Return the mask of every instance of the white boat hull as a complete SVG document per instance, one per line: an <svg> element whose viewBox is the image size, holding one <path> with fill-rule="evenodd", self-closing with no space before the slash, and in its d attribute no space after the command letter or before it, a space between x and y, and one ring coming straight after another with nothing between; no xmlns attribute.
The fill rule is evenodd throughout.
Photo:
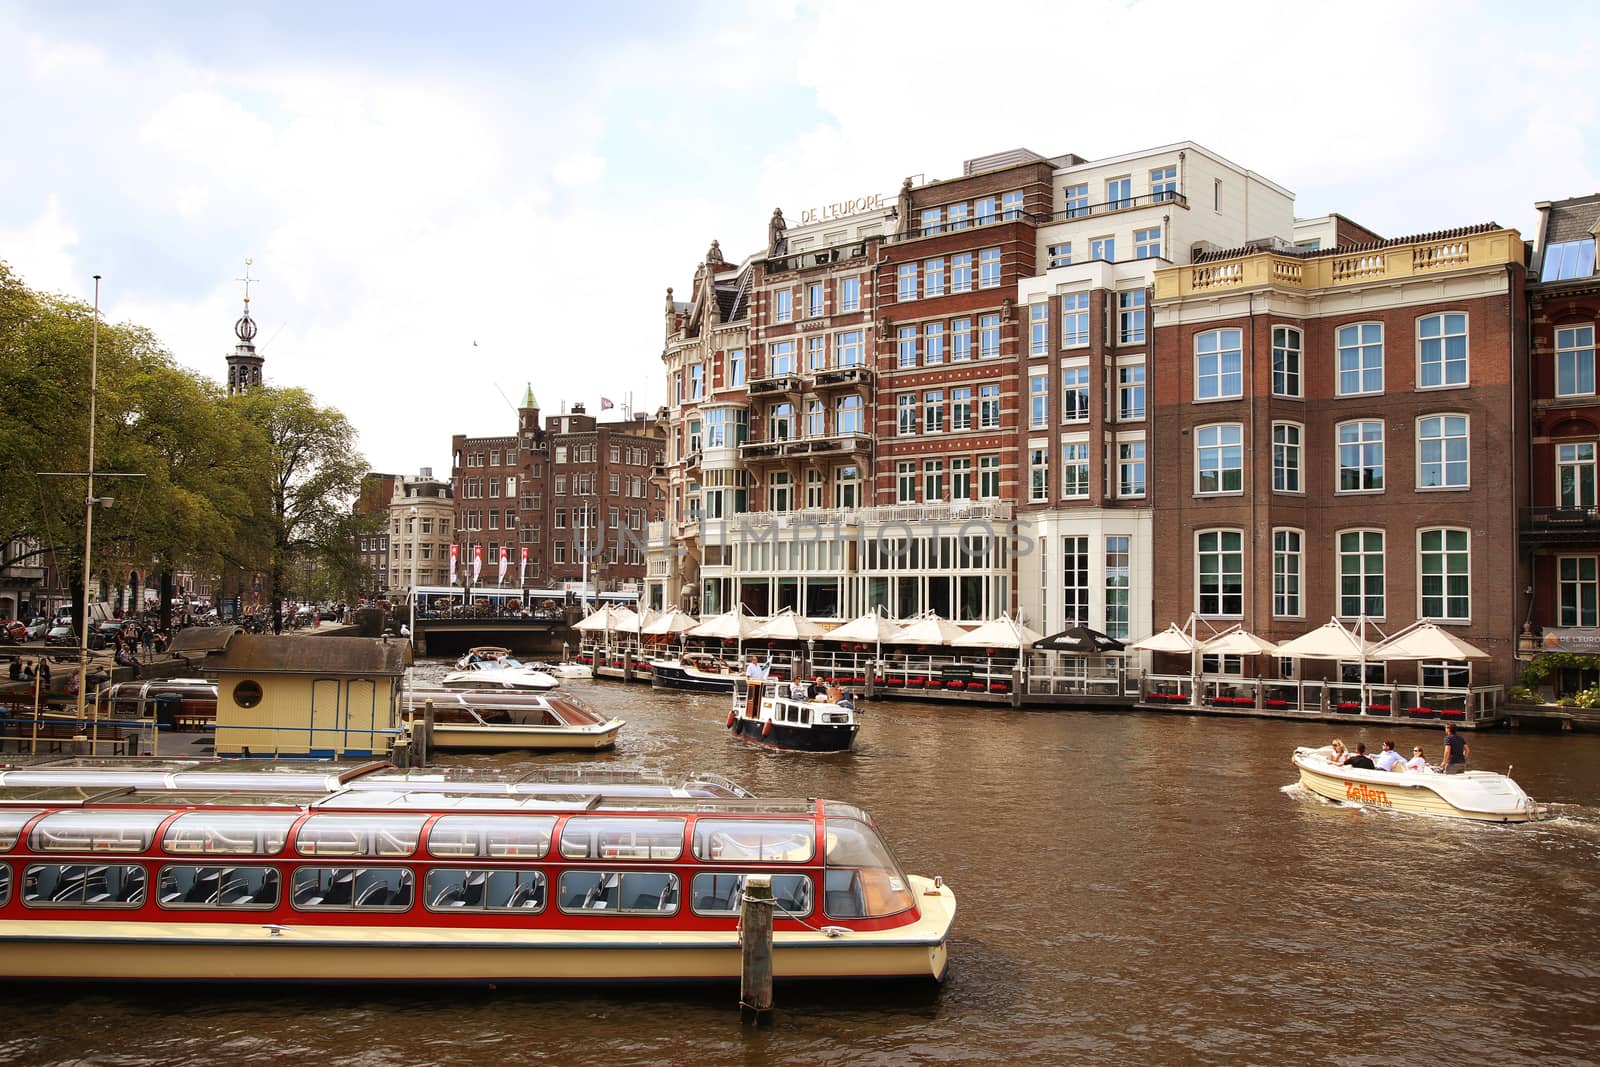
<svg viewBox="0 0 1600 1067"><path fill-rule="evenodd" d="M1504 823L1528 822L1547 817L1546 809L1533 801L1510 777L1490 772L1471 771L1453 775L1407 771L1388 772L1345 767L1328 762L1321 749L1297 748L1292 761L1300 773L1301 786L1330 800L1405 813Z"/></svg>
<svg viewBox="0 0 1600 1067"><path fill-rule="evenodd" d="M560 726L501 724L480 725L435 723L432 734L432 747L436 750L450 751L563 750L592 751L608 749L615 746L617 735L625 720L613 719L596 726Z"/></svg>
<svg viewBox="0 0 1600 1067"><path fill-rule="evenodd" d="M559 686L559 680L544 672L509 669L456 671L446 674L440 684L448 688L467 689L506 689L535 692L551 690Z"/></svg>

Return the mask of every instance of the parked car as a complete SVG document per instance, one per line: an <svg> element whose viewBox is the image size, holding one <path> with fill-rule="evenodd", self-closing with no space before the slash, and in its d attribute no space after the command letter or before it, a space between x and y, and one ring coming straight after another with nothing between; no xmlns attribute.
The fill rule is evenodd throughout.
<svg viewBox="0 0 1600 1067"><path fill-rule="evenodd" d="M77 636L71 626L67 624L55 622L46 633L46 646L74 646L78 644Z"/></svg>
<svg viewBox="0 0 1600 1067"><path fill-rule="evenodd" d="M43 641L51 625L49 618L40 617L27 624L28 641Z"/></svg>
<svg viewBox="0 0 1600 1067"><path fill-rule="evenodd" d="M27 639L27 626L16 619L0 619L0 639L8 643L21 643Z"/></svg>

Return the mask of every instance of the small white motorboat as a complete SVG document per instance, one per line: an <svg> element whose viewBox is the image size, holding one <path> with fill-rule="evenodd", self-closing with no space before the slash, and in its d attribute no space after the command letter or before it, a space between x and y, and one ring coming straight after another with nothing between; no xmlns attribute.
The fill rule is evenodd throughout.
<svg viewBox="0 0 1600 1067"><path fill-rule="evenodd" d="M461 656L456 663L456 670L465 670L474 664L484 662L500 662L511 656L511 650L502 646L474 646Z"/></svg>
<svg viewBox="0 0 1600 1067"><path fill-rule="evenodd" d="M573 662L561 662L557 663L541 662L536 662L526 665L531 669L543 672L559 679L589 679L593 677L593 670L589 665Z"/></svg>
<svg viewBox="0 0 1600 1067"><path fill-rule="evenodd" d="M404 716L407 726L415 731L425 717L424 707L432 707L432 746L437 750L486 751L531 750L601 750L613 748L624 720L609 715L570 695L509 694L504 692L418 689L407 693Z"/></svg>
<svg viewBox="0 0 1600 1067"><path fill-rule="evenodd" d="M1402 769L1390 772L1349 767L1332 762L1332 748L1296 747L1292 758L1303 786L1318 795L1334 801L1406 813L1508 823L1532 821L1548 817L1548 808L1533 801L1508 775L1485 771L1471 771L1447 775L1431 770L1419 772Z"/></svg>
<svg viewBox="0 0 1600 1067"><path fill-rule="evenodd" d="M510 656L496 660L483 660L469 664L464 668L446 674L441 683L444 687L468 689L505 689L529 691L554 690L560 683L558 679L547 673L524 665Z"/></svg>

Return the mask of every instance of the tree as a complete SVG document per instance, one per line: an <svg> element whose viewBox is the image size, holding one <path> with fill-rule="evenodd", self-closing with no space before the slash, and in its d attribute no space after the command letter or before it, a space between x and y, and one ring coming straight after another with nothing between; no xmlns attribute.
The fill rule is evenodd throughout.
<svg viewBox="0 0 1600 1067"><path fill-rule="evenodd" d="M359 493L366 462L355 449L355 431L337 410L320 408L305 390L260 388L236 398L244 419L261 434L267 478L255 510L261 543L265 545L274 632L282 631L284 603L291 593L290 574L303 574L302 568L314 568L341 589L355 590L361 571L350 504ZM299 593L312 593L302 578Z"/></svg>

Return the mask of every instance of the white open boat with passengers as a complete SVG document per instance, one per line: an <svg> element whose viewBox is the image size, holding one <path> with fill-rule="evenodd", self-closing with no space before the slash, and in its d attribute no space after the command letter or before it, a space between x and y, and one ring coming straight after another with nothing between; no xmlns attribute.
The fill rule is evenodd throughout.
<svg viewBox="0 0 1600 1067"><path fill-rule="evenodd" d="M496 659L485 659L469 662L466 667L447 673L440 684L448 688L482 689L490 688L535 691L555 689L560 683L558 679L545 672L534 669L509 656Z"/></svg>
<svg viewBox="0 0 1600 1067"><path fill-rule="evenodd" d="M1333 763L1331 747L1296 747L1292 761L1300 773L1300 783L1314 793L1331 800L1398 812L1507 823L1534 821L1548 816L1548 808L1533 801L1508 775L1484 771L1470 771L1448 775L1431 771L1384 771L1350 767Z"/></svg>
<svg viewBox="0 0 1600 1067"><path fill-rule="evenodd" d="M625 720L607 715L572 694L413 688L406 691L402 713L407 726L415 732L425 717L425 706L432 705L432 748L443 751L600 750L612 748Z"/></svg>
<svg viewBox="0 0 1600 1067"><path fill-rule="evenodd" d="M906 874L866 813L851 804L821 799L765 799L704 776L675 783L580 773L547 780L433 770L405 773L380 764L127 760L47 763L0 771L0 980L365 982L550 982L737 981L741 972L740 913L746 879L770 874L775 905L772 964L777 979L939 979L944 976L957 899L940 879Z"/></svg>

